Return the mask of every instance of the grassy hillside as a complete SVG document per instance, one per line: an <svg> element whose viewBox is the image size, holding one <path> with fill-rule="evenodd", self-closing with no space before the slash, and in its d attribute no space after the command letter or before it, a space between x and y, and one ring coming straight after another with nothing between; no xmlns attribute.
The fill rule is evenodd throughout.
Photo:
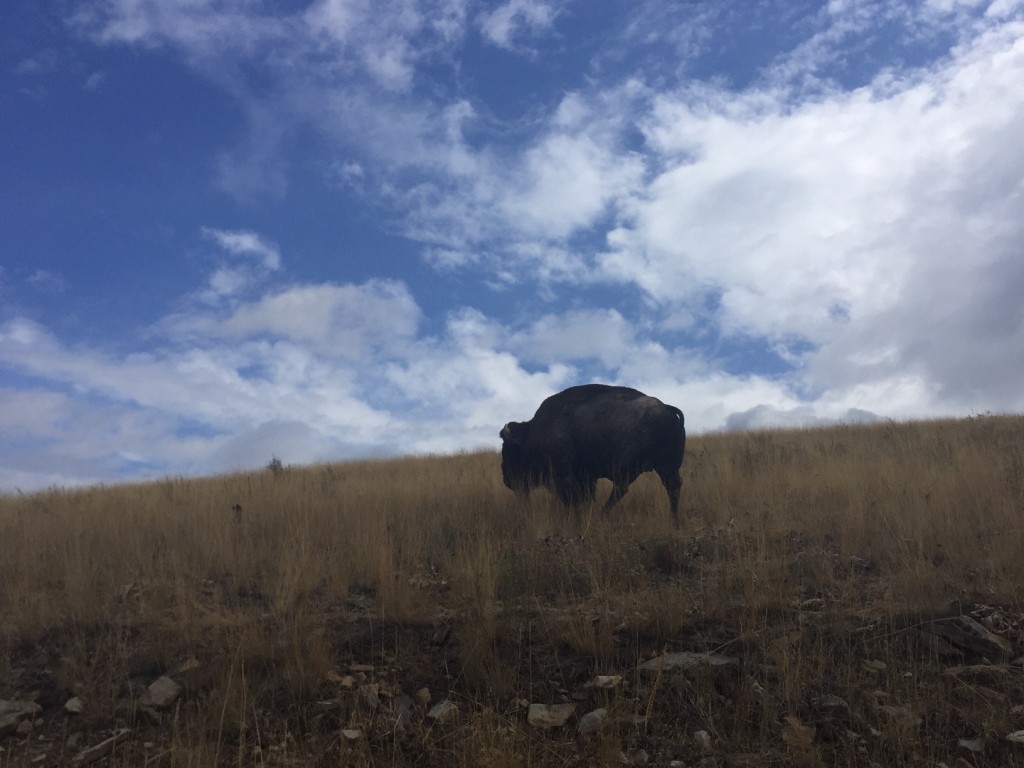
<svg viewBox="0 0 1024 768"><path fill-rule="evenodd" d="M982 417L969 420L704 436L690 439L684 470L682 525L674 529L663 490L653 474L643 477L607 519L589 509L571 515L542 491L522 507L503 486L496 452L282 469L219 477L0 498L0 700L36 704L0 727L0 766L71 764L76 755L118 733L110 752L91 764L173 766L260 765L588 766L593 765L954 765L1024 765L1024 747L1005 738L1024 727L1024 417ZM565 725L545 729L529 723L529 704L575 704ZM638 670L644 662L675 651L707 652L684 670ZM970 642L937 619L971 616L984 633ZM164 702L146 688L165 673L181 687ZM445 698L458 708L452 715L426 714ZM600 709L584 726L601 724L593 735L577 732L584 715Z"/></svg>

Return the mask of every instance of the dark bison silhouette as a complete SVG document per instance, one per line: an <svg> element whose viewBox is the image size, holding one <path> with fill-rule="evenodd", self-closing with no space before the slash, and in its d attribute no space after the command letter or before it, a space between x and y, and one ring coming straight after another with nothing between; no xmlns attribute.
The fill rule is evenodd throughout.
<svg viewBox="0 0 1024 768"><path fill-rule="evenodd" d="M615 485L602 511L612 509L626 493L630 484L642 473L652 470L658 473L667 492L673 517L677 519L681 483L680 472L685 446L684 416L681 410L631 388L596 384L589 384L570 388L544 399L530 422L508 422L501 431L503 480L507 487L526 496L534 486L549 487L568 506L594 501L597 478L609 478Z"/></svg>

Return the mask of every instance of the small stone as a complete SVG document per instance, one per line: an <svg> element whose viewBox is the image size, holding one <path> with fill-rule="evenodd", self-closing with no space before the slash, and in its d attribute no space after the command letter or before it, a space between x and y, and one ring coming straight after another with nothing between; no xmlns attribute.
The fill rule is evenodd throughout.
<svg viewBox="0 0 1024 768"><path fill-rule="evenodd" d="M591 685L595 688L606 690L609 689L613 689L621 685L623 680L622 675L597 675L591 683Z"/></svg>
<svg viewBox="0 0 1024 768"><path fill-rule="evenodd" d="M885 705L881 705L878 709L886 716L890 723L909 731L915 731L920 727L923 721L922 717L913 709L907 706Z"/></svg>
<svg viewBox="0 0 1024 768"><path fill-rule="evenodd" d="M868 660L863 663L863 668L869 672L880 673L887 670L888 666L884 661L878 660Z"/></svg>
<svg viewBox="0 0 1024 768"><path fill-rule="evenodd" d="M182 676L201 668L201 664L195 657L190 657L178 663L168 672L168 676L173 678L174 677Z"/></svg>
<svg viewBox="0 0 1024 768"><path fill-rule="evenodd" d="M970 616L959 615L935 621L923 628L923 632L936 635L966 653L982 656L994 661L1002 661L1011 658L1013 648L1012 643L1005 638L992 632Z"/></svg>
<svg viewBox="0 0 1024 768"><path fill-rule="evenodd" d="M686 670L700 668L719 668L738 665L740 661L736 658L712 652L687 652L667 653L649 660L638 665L638 670L648 675L657 674L664 671L678 670Z"/></svg>
<svg viewBox="0 0 1024 768"><path fill-rule="evenodd" d="M457 718L458 714L458 706L448 699L444 699L430 709L427 713L426 717L431 720L440 723L448 722Z"/></svg>
<svg viewBox="0 0 1024 768"><path fill-rule="evenodd" d="M962 738L957 741L959 747L967 750L976 754L980 754L984 752L985 746L985 738L965 739Z"/></svg>
<svg viewBox="0 0 1024 768"><path fill-rule="evenodd" d="M22 720L26 718L33 718L41 711L41 707L34 702L21 700L0 700L0 736L15 732Z"/></svg>
<svg viewBox="0 0 1024 768"><path fill-rule="evenodd" d="M629 755L630 765L643 766L649 762L649 756L645 749L640 748L634 751Z"/></svg>
<svg viewBox="0 0 1024 768"><path fill-rule="evenodd" d="M446 625L442 625L433 632L430 639L430 643L435 646L442 646L446 644L450 636L451 631L451 627Z"/></svg>
<svg viewBox="0 0 1024 768"><path fill-rule="evenodd" d="M155 709L160 709L168 707L176 700L183 690L182 686L168 676L162 676L149 685L138 701L142 707L151 707Z"/></svg>
<svg viewBox="0 0 1024 768"><path fill-rule="evenodd" d="M359 729L342 729L341 733L344 738L349 741L356 741L362 737L362 731Z"/></svg>
<svg viewBox="0 0 1024 768"><path fill-rule="evenodd" d="M848 714L850 710L848 702L844 699L833 694L826 694L813 701L818 709L827 714L833 716Z"/></svg>
<svg viewBox="0 0 1024 768"><path fill-rule="evenodd" d="M1020 745L1024 745L1024 730L1019 730L1010 733L1005 737L1007 741L1016 744Z"/></svg>
<svg viewBox="0 0 1024 768"><path fill-rule="evenodd" d="M431 692L428 687L423 687L414 694L414 699L418 705L425 707L429 706L432 700Z"/></svg>
<svg viewBox="0 0 1024 768"><path fill-rule="evenodd" d="M712 753L713 751L712 741L710 733L706 730L698 730L693 733L694 741L701 750L703 754L708 755Z"/></svg>
<svg viewBox="0 0 1024 768"><path fill-rule="evenodd" d="M81 714L84 709L84 704L81 698L76 696L71 698L65 702L64 707L65 711L70 714Z"/></svg>
<svg viewBox="0 0 1024 768"><path fill-rule="evenodd" d="M816 737L816 728L803 724L797 716L790 715L785 718L786 724L783 729L782 734L783 741L789 746L799 751L804 752L813 748L813 744Z"/></svg>
<svg viewBox="0 0 1024 768"><path fill-rule="evenodd" d="M374 668L372 665L360 664L351 664L349 667L349 671L356 673L360 672L367 673L372 672Z"/></svg>
<svg viewBox="0 0 1024 768"><path fill-rule="evenodd" d="M379 706L380 700L380 685L376 683L363 686L359 688L358 695L360 700L367 709L374 710Z"/></svg>
<svg viewBox="0 0 1024 768"><path fill-rule="evenodd" d="M110 753L116 744L128 737L130 733L130 729L121 729L107 739L92 747L84 749L73 758L73 762L78 763L91 763L96 761Z"/></svg>
<svg viewBox="0 0 1024 768"><path fill-rule="evenodd" d="M1011 674L1010 667L1002 665L977 664L947 668L942 675L966 682L975 683L1001 683Z"/></svg>
<svg viewBox="0 0 1024 768"><path fill-rule="evenodd" d="M579 721L577 731L582 735L589 735L597 732L607 723L608 713L605 708L598 708L582 716Z"/></svg>
<svg viewBox="0 0 1024 768"><path fill-rule="evenodd" d="M537 703L531 703L529 707L527 721L532 726L546 729L564 726L567 721L575 711L575 704L556 704L548 705Z"/></svg>
<svg viewBox="0 0 1024 768"><path fill-rule="evenodd" d="M17 726L15 730L16 735L23 736L30 734L34 727L32 720L22 720Z"/></svg>
<svg viewBox="0 0 1024 768"><path fill-rule="evenodd" d="M396 697L392 703L392 710L394 721L394 726L396 731L405 731L411 728L412 723L413 701L409 696L403 694Z"/></svg>

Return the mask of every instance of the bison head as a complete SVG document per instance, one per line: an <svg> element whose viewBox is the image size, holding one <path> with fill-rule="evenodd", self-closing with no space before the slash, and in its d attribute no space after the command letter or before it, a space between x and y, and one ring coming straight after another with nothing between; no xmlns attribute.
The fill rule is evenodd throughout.
<svg viewBox="0 0 1024 768"><path fill-rule="evenodd" d="M531 483L530 473L524 447L528 424L520 422L508 422L499 433L503 441L502 448L502 471L504 484L510 489L518 491L527 491Z"/></svg>

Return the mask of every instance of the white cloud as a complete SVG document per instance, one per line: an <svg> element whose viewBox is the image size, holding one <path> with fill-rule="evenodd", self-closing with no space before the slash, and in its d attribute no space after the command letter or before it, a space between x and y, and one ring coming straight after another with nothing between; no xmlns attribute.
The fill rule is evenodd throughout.
<svg viewBox="0 0 1024 768"><path fill-rule="evenodd" d="M178 335L199 336L211 339L258 339L266 337L283 339L302 345L308 345L318 353L358 360L377 349L398 347L415 337L421 311L403 283L391 281L371 281L362 285L299 285L267 293L253 301L239 304L226 314L188 310L166 320L162 327Z"/></svg>
<svg viewBox="0 0 1024 768"><path fill-rule="evenodd" d="M481 15L479 22L481 31L486 39L498 47L510 49L515 47L515 39L525 34L536 34L550 28L554 21L557 12L551 3L540 0L507 0L504 4L487 13Z"/></svg>
<svg viewBox="0 0 1024 768"><path fill-rule="evenodd" d="M68 282L61 274L42 269L36 269L27 279L28 284L34 289L41 292L51 294L57 294L62 293L68 289Z"/></svg>
<svg viewBox="0 0 1024 768"><path fill-rule="evenodd" d="M280 254L277 246L267 241L256 233L248 231L230 231L211 228L204 228L202 233L215 241L224 249L235 256L250 256L256 258L263 268L268 272L280 269Z"/></svg>
<svg viewBox="0 0 1024 768"><path fill-rule="evenodd" d="M39 76L48 74L52 72L58 67L59 59L57 52L52 49L48 48L38 52L34 55L21 60L15 67L15 72L20 75L27 76Z"/></svg>
<svg viewBox="0 0 1024 768"><path fill-rule="evenodd" d="M523 331L512 334L508 344L523 361L551 364L596 360L607 370L619 369L635 351L638 345L632 325L616 310L573 310L560 315L547 315L537 320Z"/></svg>
<svg viewBox="0 0 1024 768"><path fill-rule="evenodd" d="M197 293L196 298L203 303L215 305L233 301L265 279L272 273L280 269L280 255L278 247L251 231L230 231L204 227L201 231L205 237L213 241L233 259L223 260L210 276L204 289Z"/></svg>
<svg viewBox="0 0 1024 768"><path fill-rule="evenodd" d="M910 374L930 383L925 401L900 405L911 411L954 412L981 398L1004 410L1024 407L1019 388L998 383L1019 381L1024 372L1007 358L1024 359L1024 320L1008 286L1023 284L1017 252L1024 237L1019 215L1024 199L1024 105L1024 25L1010 24L982 33L938 70L884 78L871 87L795 105L772 101L770 91L736 94L702 88L660 95L643 124L651 147L656 147L666 167L631 204L622 225L609 234L609 248L597 262L610 280L634 284L670 311L714 301L714 322L722 332L770 339L803 338L815 346L805 355L804 386L812 392L902 381Z"/></svg>

